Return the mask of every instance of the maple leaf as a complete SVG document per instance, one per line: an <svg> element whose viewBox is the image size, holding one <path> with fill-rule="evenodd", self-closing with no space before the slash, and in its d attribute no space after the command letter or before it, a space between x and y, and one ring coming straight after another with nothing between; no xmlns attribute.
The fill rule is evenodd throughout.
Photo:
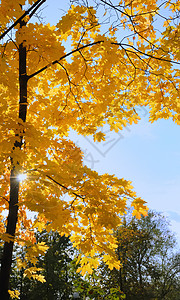
<svg viewBox="0 0 180 300"><path fill-rule="evenodd" d="M15 291L9 290L8 289L9 296L10 294L11 299L19 299L20 293L18 290L13 290Z"/></svg>

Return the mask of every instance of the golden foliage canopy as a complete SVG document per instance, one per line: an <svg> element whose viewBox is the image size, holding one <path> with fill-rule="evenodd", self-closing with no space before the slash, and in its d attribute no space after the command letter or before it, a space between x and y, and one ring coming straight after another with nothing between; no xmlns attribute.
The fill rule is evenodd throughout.
<svg viewBox="0 0 180 300"><path fill-rule="evenodd" d="M148 106L151 122L161 118L171 118L180 125L179 76L180 53L179 48L180 34L179 17L180 1L132 0L122 0L113 5L111 1L96 0L85 6L83 1L71 1L74 3L60 19L56 25L45 24L32 18L33 11L21 17L36 1L14 0L1 0L0 9L0 32L1 36L0 57L0 159L1 181L0 190L1 236L2 240L10 239L5 232L4 213L8 208L10 170L15 167L16 173L27 173L27 179L20 185L18 206L19 210L15 241L28 246L26 260L36 264L35 256L46 250L46 246L36 244L33 230L57 230L62 234L70 235L74 245L84 254L80 257L83 273L98 265L98 254L102 255L104 260L111 268L119 266L113 255L117 244L112 230L121 224L121 215L125 214L129 200L134 208L133 214L139 218L141 214L146 215L147 209L143 200L137 197L129 181L106 174L100 175L83 164L83 152L67 137L71 129L82 135L93 135L95 140L100 141L106 138L104 134L97 131L99 127L108 124L112 130L118 131L130 124L137 123L140 118L136 109L139 106ZM19 47L25 48L26 58L27 101L19 105ZM24 122L19 115L19 111L23 105L27 107L27 116ZM37 217L35 221L28 218L27 209L36 213ZM11 25L13 30L3 35ZM35 270L30 270L25 273L32 275ZM22 147L15 147L17 140ZM162 28L157 30L158 22Z"/></svg>

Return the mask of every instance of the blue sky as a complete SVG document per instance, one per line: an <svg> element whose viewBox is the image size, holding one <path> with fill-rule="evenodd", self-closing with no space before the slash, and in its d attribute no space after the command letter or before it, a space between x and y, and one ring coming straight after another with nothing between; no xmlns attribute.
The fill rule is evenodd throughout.
<svg viewBox="0 0 180 300"><path fill-rule="evenodd" d="M180 127L170 120L160 120L151 125L148 121L148 114L139 123L128 128L119 133L109 132L106 142L100 143L94 143L90 137L84 137L73 134L71 134L72 139L84 150L85 156L84 162L90 167L96 170L100 173L107 173L114 174L118 177L122 177L128 180L131 180L137 194L146 201L149 208L162 212L170 218L172 231L176 233L180 245L180 202L179 200L180 190Z"/></svg>
<svg viewBox="0 0 180 300"><path fill-rule="evenodd" d="M139 124L131 126L119 133L107 132L107 141L100 144L93 144L91 138L85 138L71 133L72 139L85 151L85 163L90 167L96 170L100 173L107 173L114 174L118 177L123 177L126 179L131 180L137 194L146 201L149 208L162 212L171 219L171 228L177 235L178 241L180 246L180 155L180 127L170 120L159 120L152 124L148 122L148 111L141 109L140 114L142 118ZM62 10L69 1L47 0L41 15L45 16L44 21L55 25L63 12Z"/></svg>

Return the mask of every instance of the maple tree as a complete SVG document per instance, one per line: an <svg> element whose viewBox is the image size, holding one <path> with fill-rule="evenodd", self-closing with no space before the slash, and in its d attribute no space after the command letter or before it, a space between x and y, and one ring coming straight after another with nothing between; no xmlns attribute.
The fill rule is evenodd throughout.
<svg viewBox="0 0 180 300"><path fill-rule="evenodd" d="M19 266L25 268L25 261L29 261L35 266L25 271L25 275L36 279L43 280L36 272L36 257L48 249L44 243L36 243L34 233L35 229L58 230L59 234L71 235L71 240L82 253L79 257L82 273L90 272L99 265L99 255L110 268L119 267L119 262L115 259L114 252L117 242L112 232L121 222L121 217L126 211L126 206L129 200L134 208L133 214L139 217L147 213L145 201L137 197L129 181L108 174L100 175L83 164L83 152L67 137L71 129L82 135L93 135L96 142L106 138L104 133L97 129L107 123L111 130L119 131L128 124L137 123L140 118L136 110L137 106L148 106L151 122L161 118L171 118L178 124L180 123L179 86L179 60L180 54L178 46L180 32L179 21L180 1L174 1L117 1L113 4L109 0L87 1L70 1L72 5L55 26L32 19L47 0L2 0L0 6L0 38L2 42L0 50L1 89L0 120L0 149L1 184L0 191L0 224L1 238L4 243L4 250L1 261L1 294L5 300L9 298L8 292L13 246L14 242L26 245L27 249L25 260ZM37 212L37 218L34 222L28 217L27 210ZM26 174L28 178L20 184L18 174ZM6 211L8 214L7 221L4 221ZM162 28L156 29L159 21Z"/></svg>

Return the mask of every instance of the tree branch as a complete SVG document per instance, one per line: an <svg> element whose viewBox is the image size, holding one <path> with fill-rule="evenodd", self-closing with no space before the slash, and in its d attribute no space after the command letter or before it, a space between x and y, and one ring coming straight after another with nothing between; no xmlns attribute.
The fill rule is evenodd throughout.
<svg viewBox="0 0 180 300"><path fill-rule="evenodd" d="M28 10L24 12L22 16L15 21L4 33L0 35L0 40L5 36L9 33L8 32L12 30L15 26L21 22L26 15L30 15L29 14L33 9L33 11L30 16L32 17L32 16L37 9L45 2L47 1L45 0L37 0Z"/></svg>
<svg viewBox="0 0 180 300"><path fill-rule="evenodd" d="M40 69L34 73L28 76L28 80L33 77L39 74L51 66L57 63L58 63L65 58L73 54L74 53L78 52L83 49L89 47L99 44L105 41L102 41L104 40L100 41L99 41L85 45L82 46L64 55L59 59L54 61L51 63L50 63L44 67Z"/></svg>
<svg viewBox="0 0 180 300"><path fill-rule="evenodd" d="M4 199L5 201L9 203L9 201L6 197L0 196L0 198Z"/></svg>
<svg viewBox="0 0 180 300"><path fill-rule="evenodd" d="M36 7L35 7L31 13L30 15L29 13L29 18L31 18L42 4L47 1L45 0L40 0L40 4L39 2Z"/></svg>
<svg viewBox="0 0 180 300"><path fill-rule="evenodd" d="M105 42L102 40L100 41L99 41L85 45L82 46L64 55L59 59L52 62L32 74L27 76L27 80L28 80L39 74L50 67L54 65L59 63L59 62L65 58L66 58L74 53L79 52L81 51L79 50L85 49L85 48L93 46ZM137 55L136 51L137 53L138 52L148 57L159 60L169 62L175 64L180 65L180 62L178 62L171 60L166 59L161 57L157 57L146 53L141 51L133 46L126 44L124 44L112 42L111 44L114 45L121 46L126 52L130 52L135 54ZM131 50L126 50L128 49L123 48L123 46L127 46L133 48L135 51Z"/></svg>
<svg viewBox="0 0 180 300"><path fill-rule="evenodd" d="M82 196L74 192L65 186L58 182L50 176L48 175L45 176L50 179L52 181L66 190L70 192L77 197L80 198L84 200L85 197Z"/></svg>
<svg viewBox="0 0 180 300"><path fill-rule="evenodd" d="M133 48L135 51L123 48L126 52L130 52L136 54L136 52L138 52L148 57L158 60L168 62L175 64L176 64L180 65L180 62L175 62L177 61L170 60L160 57L155 56L147 53L143 52L140 50L131 45L127 44L124 44L112 42L111 44L121 46L121 47L123 46L127 46Z"/></svg>

